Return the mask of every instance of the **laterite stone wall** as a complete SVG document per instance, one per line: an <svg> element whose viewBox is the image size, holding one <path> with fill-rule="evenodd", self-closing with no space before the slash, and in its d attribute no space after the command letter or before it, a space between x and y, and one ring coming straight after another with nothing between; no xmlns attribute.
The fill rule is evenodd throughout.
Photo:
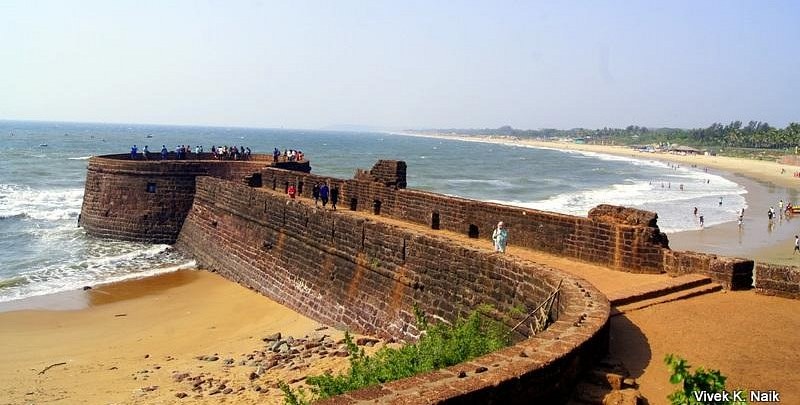
<svg viewBox="0 0 800 405"><path fill-rule="evenodd" d="M519 334L517 345L451 368L357 392L335 399L334 404L376 399L414 403L450 400L483 402L501 399L505 402L560 401L568 393L578 374L607 350L608 300L585 281L537 264L461 245L455 240L436 238L340 211L334 211L289 199L284 195L208 177L199 177L193 205L175 246L195 257L200 267L211 269L317 320L360 332L403 339L414 339L419 335L414 325L414 304L433 318L450 321L475 309L479 304L491 304L501 314L516 306L533 310L561 283L559 299L550 314L558 320L546 331L530 339Z"/></svg>
<svg viewBox="0 0 800 405"><path fill-rule="evenodd" d="M669 240L658 228L655 213L634 209L603 205L592 210L586 218L471 200L422 191L405 189L405 165L397 165L390 161L379 161L371 171L359 171L353 180L343 180L273 168L262 169L262 178L265 186L284 191L289 184L294 184L303 196L310 197L313 184L324 180L341 189L339 208L368 212L487 239L498 221L503 221L509 229L511 245L525 247L599 264L621 271L640 273L664 273L664 252ZM400 180L392 181L390 175L396 175Z"/></svg>
<svg viewBox="0 0 800 405"><path fill-rule="evenodd" d="M250 161L220 161L212 159L211 154L194 155L192 160L174 160L174 153L166 160L131 160L127 154L93 157L89 158L84 196L79 222L90 235L127 240L157 243L174 243L193 202L196 176L211 176L236 182L242 182L246 176L259 173L261 168L272 163L272 157L267 158L261 155L253 155ZM284 162L277 165L298 165L298 162ZM308 162L304 162L308 172ZM157 155L151 153L151 159Z"/></svg>
<svg viewBox="0 0 800 405"><path fill-rule="evenodd" d="M759 263L756 267L756 279L755 284L756 292L767 295L773 295L787 298L800 299L800 268L793 266L787 266Z"/></svg>

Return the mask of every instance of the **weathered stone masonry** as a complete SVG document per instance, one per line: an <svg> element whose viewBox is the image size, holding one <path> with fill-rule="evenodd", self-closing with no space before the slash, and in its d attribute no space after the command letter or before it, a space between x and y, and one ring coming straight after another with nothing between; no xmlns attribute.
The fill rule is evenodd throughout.
<svg viewBox="0 0 800 405"><path fill-rule="evenodd" d="M500 313L521 305L531 311L563 280L560 298L552 314L559 320L543 333L509 348L449 369L353 393L336 401L377 398L402 402L474 401L485 402L502 398L507 402L558 401L566 395L577 375L606 350L609 302L586 282L540 265L462 246L452 240L436 238L366 219L290 201L283 196L204 176L198 180L195 202L182 230L177 246L192 253L202 267L213 269L294 309L327 323L344 326L361 332L403 338L416 338L413 311L414 304L435 318L452 320L484 303L492 304ZM483 373L473 373L481 365L489 369ZM467 378L457 377L461 370L467 371Z"/></svg>
<svg viewBox="0 0 800 405"><path fill-rule="evenodd" d="M272 184L278 189L285 188L287 184L304 185L302 195L311 197L311 184L321 181L327 181L339 186L342 191L341 208L372 212L385 216L487 239L498 220L504 221L511 230L511 244L596 263L627 272L663 273L663 253L668 244L667 238L655 224L655 214L621 207L603 206L596 208L585 218L489 203L416 190L405 190L405 163L395 161L379 161L369 173L360 171L353 180L343 180L273 168L262 169L262 177L265 187Z"/></svg>
<svg viewBox="0 0 800 405"><path fill-rule="evenodd" d="M160 243L174 243L193 201L195 188L195 177L200 176L209 176L236 181L241 181L272 161L271 156L253 155L250 161L220 161L212 159L210 154L195 155L195 160L130 160L127 154L89 158L84 198L79 222L90 234L118 239ZM311 170L306 161L304 166L293 162L280 162L277 167L291 167L296 170Z"/></svg>
<svg viewBox="0 0 800 405"><path fill-rule="evenodd" d="M670 251L666 237L658 230L654 213L611 206L599 206L583 218L487 203L406 189L404 162L380 161L369 171L358 171L354 179L346 180L311 175L307 161L275 166L268 157L254 156L253 161L235 162L203 159L184 161L129 161L126 154L90 158L81 222L90 234L123 239L173 243L196 257L200 266L212 269L318 320L367 333L414 339L413 308L415 304L433 316L449 321L483 303L492 303L500 313L520 304L531 310L563 279L561 296L551 315L558 320L542 334L522 340L511 347L455 367L334 398L332 404L375 399L385 402L503 402L557 401L568 392L577 374L607 349L608 301L588 283L544 266L460 245L457 241L418 233L341 211L362 211L487 239L495 223L501 219L511 227L511 244L604 265L621 271L678 274L690 272L706 274L729 289L751 287L754 261L692 252ZM757 292L797 298L800 290L796 268L758 265ZM340 188L339 211L335 212L292 201L280 192L293 183L301 195L310 197L313 182L325 181ZM488 371L475 373L482 366Z"/></svg>

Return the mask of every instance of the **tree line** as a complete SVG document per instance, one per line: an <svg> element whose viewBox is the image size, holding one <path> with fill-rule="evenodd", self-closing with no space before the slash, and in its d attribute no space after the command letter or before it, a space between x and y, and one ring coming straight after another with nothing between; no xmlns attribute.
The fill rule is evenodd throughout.
<svg viewBox="0 0 800 405"><path fill-rule="evenodd" d="M623 128L610 128L594 129L576 128L563 130L555 129L522 130L506 126L494 129L438 129L437 132L449 132L470 135L497 135L530 138L548 139L557 138L583 138L588 143L608 143L629 145L640 144L678 144L699 147L726 147L772 149L785 149L800 146L800 123L792 122L782 129L770 126L767 122L749 121L746 125L741 121L733 121L728 124L714 123L706 128L687 129L675 128L651 128L633 125Z"/></svg>

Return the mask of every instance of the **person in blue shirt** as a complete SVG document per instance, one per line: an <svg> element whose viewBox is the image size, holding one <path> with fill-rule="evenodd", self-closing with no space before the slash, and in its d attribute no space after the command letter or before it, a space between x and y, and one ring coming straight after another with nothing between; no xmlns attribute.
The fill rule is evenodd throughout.
<svg viewBox="0 0 800 405"><path fill-rule="evenodd" d="M329 196L329 189L328 184L324 183L320 186L319 195L320 193L320 198L322 202L322 206L324 207L327 205Z"/></svg>
<svg viewBox="0 0 800 405"><path fill-rule="evenodd" d="M168 156L168 151L165 145L162 145L161 155L161 159L164 160L166 160Z"/></svg>
<svg viewBox="0 0 800 405"><path fill-rule="evenodd" d="M131 147L130 158L133 160L135 160L138 152L138 149L136 145L134 145Z"/></svg>

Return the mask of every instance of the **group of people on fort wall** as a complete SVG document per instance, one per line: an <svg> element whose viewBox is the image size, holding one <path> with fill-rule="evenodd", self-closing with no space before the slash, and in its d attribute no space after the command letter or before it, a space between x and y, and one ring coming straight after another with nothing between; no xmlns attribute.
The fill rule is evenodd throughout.
<svg viewBox="0 0 800 405"><path fill-rule="evenodd" d="M299 150L289 149L284 149L282 154L276 146L273 151L273 162L284 161L292 162L297 161L299 162L304 160L305 157L303 152Z"/></svg>
<svg viewBox="0 0 800 405"><path fill-rule="evenodd" d="M336 185L329 186L326 182L318 182L313 185L312 190L312 198L316 207L321 201L323 208L327 206L328 202L330 202L333 210L337 210L337 204L339 200L340 191L338 186ZM289 184L286 190L287 195L292 199L296 198L298 191L294 184Z"/></svg>
<svg viewBox="0 0 800 405"><path fill-rule="evenodd" d="M243 146L212 146L211 151L212 157L217 160L249 160L251 155L251 148ZM150 160L151 154L148 144L140 151L137 145L132 145L130 153L130 160ZM191 145L179 145L175 147L174 154L176 160L184 160L190 158L193 152ZM159 155L161 160L168 160L170 156L169 150L163 144ZM204 148L201 144L194 148L194 156L198 157L204 152Z"/></svg>

